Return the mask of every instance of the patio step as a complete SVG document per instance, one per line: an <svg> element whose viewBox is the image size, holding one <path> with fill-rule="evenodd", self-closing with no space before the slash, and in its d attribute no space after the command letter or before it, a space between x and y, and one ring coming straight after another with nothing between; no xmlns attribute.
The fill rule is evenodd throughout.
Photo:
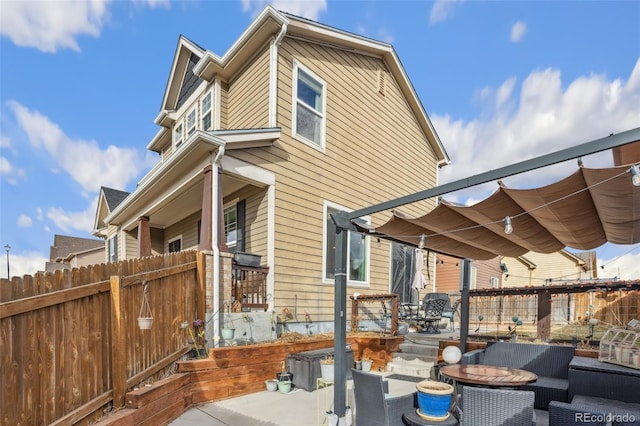
<svg viewBox="0 0 640 426"><path fill-rule="evenodd" d="M400 351L392 354L392 359L387 365L386 370L391 372L428 378L430 375L431 369L437 360L439 344L437 340L423 338L413 335L405 337L405 342L399 345Z"/></svg>

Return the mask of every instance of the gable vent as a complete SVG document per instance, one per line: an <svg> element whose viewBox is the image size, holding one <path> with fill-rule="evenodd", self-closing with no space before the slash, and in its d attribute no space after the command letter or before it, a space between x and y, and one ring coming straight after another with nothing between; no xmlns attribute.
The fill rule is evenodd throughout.
<svg viewBox="0 0 640 426"><path fill-rule="evenodd" d="M385 95L386 85L386 73L384 73L382 69L378 69L377 76L377 87L378 93L382 94L380 95Z"/></svg>

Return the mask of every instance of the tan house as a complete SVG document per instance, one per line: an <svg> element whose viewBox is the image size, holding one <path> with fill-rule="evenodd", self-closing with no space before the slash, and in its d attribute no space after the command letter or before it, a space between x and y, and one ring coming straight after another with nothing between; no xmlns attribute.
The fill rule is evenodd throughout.
<svg viewBox="0 0 640 426"><path fill-rule="evenodd" d="M450 161L392 46L266 7L225 54L219 56L180 35L160 110L155 120L160 129L146 147L159 155L159 161L129 194L104 187L98 203L94 234L105 239L105 259L113 261L190 249L210 251L212 264L207 309L212 313L228 296L223 283L249 272L256 261L264 268L266 293L231 291L231 297L253 308L281 311L286 307L294 311L294 320L303 321L305 311L315 321L333 320L335 227L329 215L338 210L355 210L437 185L438 169ZM372 294L390 292L392 261L390 243L355 233L350 234L348 284L351 293ZM229 252L245 260L249 252L247 269L229 269ZM425 201L406 208L409 213L419 214L433 207L433 201ZM388 214L377 214L361 220L381 224Z"/></svg>
<svg viewBox="0 0 640 426"><path fill-rule="evenodd" d="M453 293L459 293L461 290L461 280L462 260L458 258L441 254L437 254L435 258L435 265L436 269L435 280L435 287L438 292ZM470 279L470 289L483 289L498 288L502 287L501 281L502 275L502 264L499 256L488 260L475 260L471 262Z"/></svg>
<svg viewBox="0 0 640 426"><path fill-rule="evenodd" d="M503 287L514 287L537 286L560 284L573 281L597 279L597 268L595 268L595 252L588 252L573 254L565 250L554 253L544 254L529 251L526 255L515 258L505 257L501 259L506 268L502 276Z"/></svg>
<svg viewBox="0 0 640 426"><path fill-rule="evenodd" d="M102 263L104 260L104 244L103 240L74 237L55 234L54 237L54 242L50 249L50 259L45 266L45 272L53 272L57 270L69 269Z"/></svg>

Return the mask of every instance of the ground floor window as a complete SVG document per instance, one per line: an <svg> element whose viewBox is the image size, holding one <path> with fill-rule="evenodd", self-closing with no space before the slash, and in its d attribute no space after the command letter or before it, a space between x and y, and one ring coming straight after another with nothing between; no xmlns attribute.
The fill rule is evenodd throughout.
<svg viewBox="0 0 640 426"><path fill-rule="evenodd" d="M370 262L369 241L369 237L353 231L349 231L348 239L347 262L347 279L349 283L356 284L368 284L369 280L369 268ZM324 231L325 235L324 240L324 279L330 281L335 279L336 227L331 218L331 214L347 210L336 205L325 203L324 210L325 222ZM369 220L362 219L364 222Z"/></svg>
<svg viewBox="0 0 640 426"><path fill-rule="evenodd" d="M181 251L181 236L177 238L169 241L168 246L168 252L171 253L177 252Z"/></svg>

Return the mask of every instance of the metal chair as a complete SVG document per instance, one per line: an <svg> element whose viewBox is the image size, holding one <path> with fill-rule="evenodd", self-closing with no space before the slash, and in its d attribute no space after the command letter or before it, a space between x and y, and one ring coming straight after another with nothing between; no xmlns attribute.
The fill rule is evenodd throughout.
<svg viewBox="0 0 640 426"><path fill-rule="evenodd" d="M462 396L459 402L460 412L460 425L500 426L504 425L515 426L531 426L536 424L535 420L534 401L535 396L533 391L509 390L462 386Z"/></svg>
<svg viewBox="0 0 640 426"><path fill-rule="evenodd" d="M455 331L454 321L454 317L458 308L460 302L460 298L454 302L454 303L449 309L445 309L442 314L442 317L445 318L449 319L451 331Z"/></svg>
<svg viewBox="0 0 640 426"><path fill-rule="evenodd" d="M417 397L415 392L411 394L398 396L392 396L388 395L388 382L381 375L364 372L360 370L352 369L352 373L355 401L355 415L356 425L365 426L405 426L402 419L403 413L414 411L417 406Z"/></svg>
<svg viewBox="0 0 640 426"><path fill-rule="evenodd" d="M421 320L423 325L423 333L440 333L439 327L439 323L446 304L448 300L438 298L436 299L430 299L423 302L424 308L424 316Z"/></svg>

